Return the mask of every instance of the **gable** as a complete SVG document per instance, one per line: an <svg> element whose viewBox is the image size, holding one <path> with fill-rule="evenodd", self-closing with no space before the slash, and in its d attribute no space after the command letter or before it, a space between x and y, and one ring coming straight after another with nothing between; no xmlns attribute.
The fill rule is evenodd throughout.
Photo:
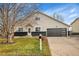
<svg viewBox="0 0 79 59"><path fill-rule="evenodd" d="M56 27L57 26L61 27L62 26L66 27L70 27L69 26L59 21L54 19L55 18L50 17L50 16L39 13L39 15L41 19L40 21L44 23L42 24L46 24L49 28L51 26ZM53 26L54 25L56 26ZM60 25L60 26L59 26L59 25Z"/></svg>
<svg viewBox="0 0 79 59"><path fill-rule="evenodd" d="M78 18L71 24L72 26L72 32L79 33L79 18Z"/></svg>
<svg viewBox="0 0 79 59"><path fill-rule="evenodd" d="M50 18L52 19L50 20L53 20L62 24L66 26L70 26L66 24L52 17L45 14L42 15L44 15Z"/></svg>
<svg viewBox="0 0 79 59"><path fill-rule="evenodd" d="M76 24L74 23L79 23L79 18L78 18L72 22L71 25Z"/></svg>
<svg viewBox="0 0 79 59"><path fill-rule="evenodd" d="M54 22L57 24L58 23L63 25L64 26L68 27L70 26L62 22L51 17L43 13L39 12L34 12L36 13L33 13L27 16L25 20L22 21L24 22L20 22L24 24L25 22L25 24L29 22L30 20L32 24L33 22L33 24L36 23L35 17L39 17L43 20L40 22L46 22L47 21L51 23Z"/></svg>

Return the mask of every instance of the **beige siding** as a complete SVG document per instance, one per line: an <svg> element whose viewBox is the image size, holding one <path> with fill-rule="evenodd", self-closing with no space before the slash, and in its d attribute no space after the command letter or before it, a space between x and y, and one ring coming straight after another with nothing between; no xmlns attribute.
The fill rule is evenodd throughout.
<svg viewBox="0 0 79 59"><path fill-rule="evenodd" d="M61 23L50 18L46 16L41 14L36 14L35 16L39 15L38 16L40 17L40 20L36 22L39 23L33 27L36 27L38 26L41 27L41 31L46 31L48 27L49 28L67 28L69 27Z"/></svg>
<svg viewBox="0 0 79 59"><path fill-rule="evenodd" d="M72 32L79 33L79 19L75 21L72 25Z"/></svg>
<svg viewBox="0 0 79 59"><path fill-rule="evenodd" d="M37 27L41 27L41 31L46 31L48 27L49 28L68 28L68 26L61 23L52 19L51 18L44 15L40 13L37 13L33 15L27 18L28 19L24 21L22 26L25 32L26 30L27 32L27 26L26 28L27 20L30 20L32 24L33 28L32 26L32 31L35 31L36 26ZM36 22L35 17L40 17L40 20L37 20ZM18 27L17 25L16 29ZM15 31L16 31L16 30L15 29Z"/></svg>

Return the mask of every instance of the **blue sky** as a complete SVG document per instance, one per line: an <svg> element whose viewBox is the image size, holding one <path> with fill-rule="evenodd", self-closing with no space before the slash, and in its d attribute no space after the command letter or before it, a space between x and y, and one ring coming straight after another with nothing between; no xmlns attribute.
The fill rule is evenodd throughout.
<svg viewBox="0 0 79 59"><path fill-rule="evenodd" d="M54 13L56 13L60 15L64 18L64 22L68 24L69 24L73 21L78 17L79 17L79 4L77 3L41 3L40 7L41 11L51 16L53 16Z"/></svg>

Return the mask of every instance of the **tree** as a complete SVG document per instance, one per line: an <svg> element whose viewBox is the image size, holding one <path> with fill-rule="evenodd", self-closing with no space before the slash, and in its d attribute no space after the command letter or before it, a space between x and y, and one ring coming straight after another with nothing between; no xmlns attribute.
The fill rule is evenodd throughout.
<svg viewBox="0 0 79 59"><path fill-rule="evenodd" d="M54 13L53 15L53 19L54 18L60 21L64 22L64 18L62 17L63 16L57 13Z"/></svg>
<svg viewBox="0 0 79 59"><path fill-rule="evenodd" d="M14 31L15 25L17 22L18 21L21 19L22 21L26 16L28 14L29 14L35 10L37 10L38 5L36 4L24 4L20 3L22 4L18 3L19 4L13 3L8 3L2 4L1 2L0 7L0 34L2 37L7 39L5 43L9 43L13 42L12 39L13 37L14 39Z"/></svg>

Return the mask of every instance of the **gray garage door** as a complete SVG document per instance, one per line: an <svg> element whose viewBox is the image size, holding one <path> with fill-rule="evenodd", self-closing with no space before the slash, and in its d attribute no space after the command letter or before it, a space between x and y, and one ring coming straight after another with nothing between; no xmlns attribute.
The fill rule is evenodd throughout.
<svg viewBox="0 0 79 59"><path fill-rule="evenodd" d="M47 36L66 36L67 30L66 28L48 28L47 31Z"/></svg>

